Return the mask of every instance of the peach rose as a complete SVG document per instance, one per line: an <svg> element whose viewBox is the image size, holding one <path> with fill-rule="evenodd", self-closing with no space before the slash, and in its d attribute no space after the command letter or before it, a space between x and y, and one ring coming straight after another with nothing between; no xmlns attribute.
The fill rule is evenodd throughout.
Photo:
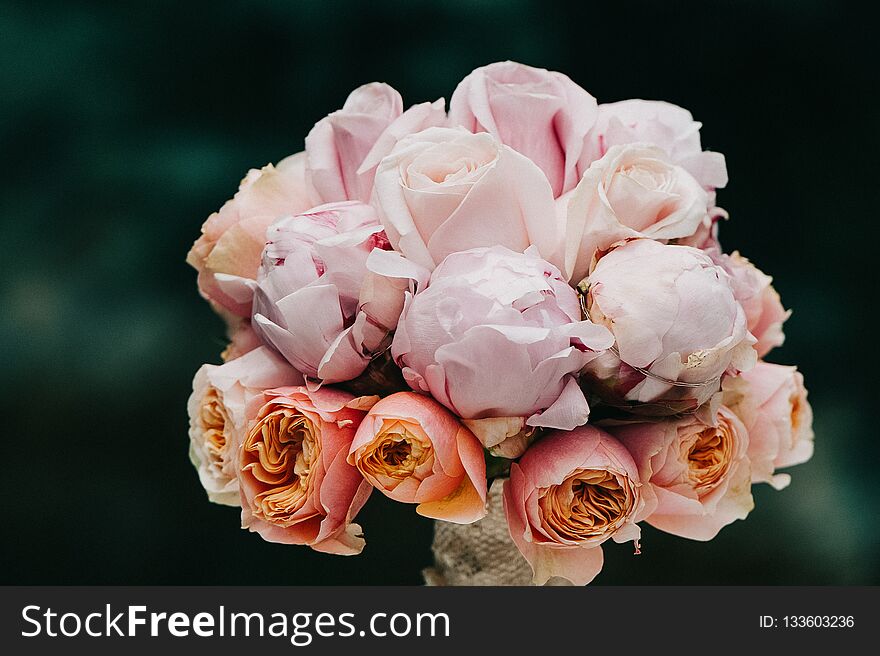
<svg viewBox="0 0 880 656"><path fill-rule="evenodd" d="M276 167L270 164L259 170L251 169L242 181L235 196L209 217L202 227L202 234L196 241L187 255L187 262L198 271L198 284L200 292L218 311L242 317L250 317L251 311L250 298L242 301L222 289L216 278L217 274L253 279L260 264L267 227L280 215L302 212L313 205L313 198L305 179L305 154L299 153L283 159Z"/></svg>
<svg viewBox="0 0 880 656"><path fill-rule="evenodd" d="M260 347L220 366L205 364L197 372L193 381L193 392L188 401L190 448L190 458L211 501L224 505L239 506L239 492L236 444L240 443L247 426L247 408L262 395L262 389L280 386L302 384L302 376L269 349Z"/></svg>
<svg viewBox="0 0 880 656"><path fill-rule="evenodd" d="M356 469L345 460L357 427L377 397L358 397L326 387L314 392L300 386L278 388L264 392L258 409L239 448L239 472L242 512L242 527L258 533L267 541L291 544L306 544L318 551L343 555L361 553L365 543L361 535L361 527L351 522L367 500L372 489Z"/></svg>
<svg viewBox="0 0 880 656"><path fill-rule="evenodd" d="M570 196L566 206L566 267L575 283L586 277L597 250L607 250L612 244L621 240L643 237L661 241L692 236L705 224L710 223L708 194L686 170L672 163L662 149L645 144L632 144L612 147L601 159L591 164Z"/></svg>
<svg viewBox="0 0 880 656"><path fill-rule="evenodd" d="M592 425L585 425L570 431L552 431L529 447L520 460L511 464L510 477L504 484L504 507L512 539L533 569L535 583L540 585L555 577L563 577L577 585L586 585L600 572L603 562L601 544L610 538L617 542L638 541L640 532L634 521L642 510L641 487L637 467L628 451L608 433Z"/></svg>
<svg viewBox="0 0 880 656"><path fill-rule="evenodd" d="M744 519L754 506L750 490L749 436L741 421L728 407L720 406L716 412L714 425L705 423L693 415L678 419L652 423L639 423L605 427L629 450L638 466L639 475L644 484L645 510L639 517L656 528L682 537L704 541L711 540L725 526L738 519Z"/></svg>
<svg viewBox="0 0 880 656"><path fill-rule="evenodd" d="M814 450L812 422L812 412L803 383L803 376L795 367L759 362L752 370L737 377L728 377L723 383L724 402L741 419L749 434L749 455L752 465L752 482L769 482L775 489L782 489L790 483L790 476L786 474L774 474L776 469L804 463L811 458Z"/></svg>
<svg viewBox="0 0 880 656"><path fill-rule="evenodd" d="M486 516L486 471L482 447L474 435L450 412L430 397L410 392L400 392L384 398L372 407L358 429L350 449L348 459L374 487L390 498L405 503L417 503L416 512L423 516L464 524L473 522Z"/></svg>

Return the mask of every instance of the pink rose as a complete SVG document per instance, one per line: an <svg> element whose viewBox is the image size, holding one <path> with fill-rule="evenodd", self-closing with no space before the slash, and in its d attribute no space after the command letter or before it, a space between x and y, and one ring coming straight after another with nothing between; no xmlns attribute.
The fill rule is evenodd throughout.
<svg viewBox="0 0 880 656"><path fill-rule="evenodd" d="M518 462L511 464L510 477L504 484L503 501L512 539L533 569L535 583L541 585L553 577L564 577L576 585L586 585L599 573L603 564L602 543L611 538L617 542L638 541L640 531L634 520L642 510L641 487L637 467L628 451L606 432L592 425L586 425L569 432L557 431L550 432L530 447Z"/></svg>
<svg viewBox="0 0 880 656"><path fill-rule="evenodd" d="M586 276L597 250L606 250L617 241L642 237L658 240L666 240L691 236L702 226L710 223L708 211L709 198L706 192L686 170L671 163L660 148L640 144L613 146L600 160L593 162L567 201L566 212L566 269L572 273L572 280L576 283Z"/></svg>
<svg viewBox="0 0 880 656"><path fill-rule="evenodd" d="M711 425L692 415L679 419L658 422L629 424L607 428L629 451L637 464L640 478L645 485L643 490L646 506L638 518L661 530L686 538L704 541L711 540L725 526L738 519L745 519L754 506L750 490L749 435L742 423L730 409L720 406Z"/></svg>
<svg viewBox="0 0 880 656"><path fill-rule="evenodd" d="M396 501L418 504L416 512L423 516L464 524L479 520L486 515L486 471L482 447L475 437L453 414L429 397L411 392L400 392L386 397L373 406L360 425L350 448L348 459L376 489Z"/></svg>
<svg viewBox="0 0 880 656"><path fill-rule="evenodd" d="M551 189L541 170L530 160L486 133L472 134L461 128L431 128L402 139L377 168L373 201L392 246L409 259L431 270L448 254L478 247L499 245L521 252L531 245L535 245L543 257L552 262L560 261L562 256L562 223L556 216Z"/></svg>
<svg viewBox="0 0 880 656"><path fill-rule="evenodd" d="M596 120L597 106L596 99L563 74L507 61L492 64L476 69L459 84L451 97L449 118L451 124L463 126L472 132L490 132L506 145L532 160L545 174L556 197L575 186L584 167L579 168L585 136Z"/></svg>
<svg viewBox="0 0 880 656"><path fill-rule="evenodd" d="M678 106L665 102L634 99L599 105L595 124L588 135L581 160L581 165L584 170L593 162L601 158L614 146L642 142L656 145L665 151L672 162L689 171L705 189L724 188L728 180L724 156L719 153L702 150L699 132L702 123L694 121L690 112Z"/></svg>
<svg viewBox="0 0 880 656"><path fill-rule="evenodd" d="M720 389L720 380L723 373L749 370L755 363L754 337L748 332L745 313L734 295L729 276L704 253L692 247L668 245L645 239L638 239L616 247L600 259L580 287L587 289L586 304L590 319L598 324L607 326L615 338L615 348L589 364L586 374L593 382L593 389L610 403L648 414L673 414L696 409Z"/></svg>
<svg viewBox="0 0 880 656"><path fill-rule="evenodd" d="M445 123L446 116L442 99L432 103L422 103L402 112L403 103L399 93L387 84L371 83L355 89L348 97L342 109L332 113L317 123L306 138L306 151L308 159L307 174L319 197L324 202L351 200L369 201L372 191L375 169L381 158L388 154L399 139L408 134Z"/></svg>
<svg viewBox="0 0 880 656"><path fill-rule="evenodd" d="M351 522L369 497L372 488L346 460L357 427L377 397L358 397L330 388L311 391L304 387L284 387L265 391L250 418L249 429L239 447L239 473L243 526L271 542L307 545L318 551L343 555L353 555L361 552L365 543L361 535L361 527Z"/></svg>
<svg viewBox="0 0 880 656"><path fill-rule="evenodd" d="M790 483L790 476L786 474L774 474L776 469L804 463L812 457L813 447L812 411L807 399L802 376L795 367L759 362L753 369L737 377L726 378L723 384L724 402L741 419L749 434L749 458L752 463L752 481L757 482L767 482L777 489L782 489Z"/></svg>
<svg viewBox="0 0 880 656"><path fill-rule="evenodd" d="M577 296L558 270L531 251L518 254L497 245L449 255L433 273L428 288L408 298L390 349L412 389L428 393L463 419L514 417L523 425L570 429L586 422L590 410L574 376L613 341L606 329L581 319Z"/></svg>
<svg viewBox="0 0 880 656"><path fill-rule="evenodd" d="M198 271L199 292L218 310L242 317L249 317L251 312L249 300L238 300L222 289L215 276L226 274L247 279L255 278L264 244L266 229L278 216L302 211L313 205L305 179L304 170L305 154L299 153L282 160L276 167L270 164L259 170L251 169L242 181L236 195L208 218L202 227L202 234L189 251L186 261Z"/></svg>
<svg viewBox="0 0 880 656"><path fill-rule="evenodd" d="M381 253L390 247L371 206L352 201L321 205L304 214L283 218L269 228L254 300L253 326L264 339L309 379L330 384L350 380L364 372L373 354L382 350L389 334L395 328L410 278L427 278L427 273L393 253ZM370 262L377 262L377 273L370 271Z"/></svg>
<svg viewBox="0 0 880 656"><path fill-rule="evenodd" d="M260 398L264 389L279 386L302 384L302 376L267 348L261 347L220 366L205 364L197 372L193 381L193 391L188 403L190 447L190 458L211 501L224 505L239 506L238 467L236 445L241 443L247 427L248 407Z"/></svg>
<svg viewBox="0 0 880 656"><path fill-rule="evenodd" d="M758 357L764 357L772 348L782 345L784 341L783 324L792 312L784 309L779 295L772 285L772 278L758 269L746 258L735 252L729 255L723 254L718 250L712 250L709 255L730 275L734 294L746 313L748 329L757 339L755 346Z"/></svg>

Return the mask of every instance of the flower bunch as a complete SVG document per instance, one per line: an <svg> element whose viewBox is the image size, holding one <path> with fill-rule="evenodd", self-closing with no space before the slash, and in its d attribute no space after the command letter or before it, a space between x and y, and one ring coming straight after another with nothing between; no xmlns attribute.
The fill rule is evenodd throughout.
<svg viewBox="0 0 880 656"><path fill-rule="evenodd" d="M686 538L706 541L753 508L751 485L763 481L781 490L790 478L778 469L804 462L812 455L811 411L799 371L762 360L783 338L782 325L789 316L767 276L741 255L722 251L717 226L728 214L715 203L728 178L723 155L702 150L698 123L680 106L638 99L604 105L563 74L505 61L475 70L453 92L447 113L443 99L405 109L400 95L387 84L372 83L354 90L341 108L320 120L305 139L305 151L247 174L235 196L208 218L187 259L198 271L199 292L228 323L230 342L219 365L206 364L197 372L189 404L191 457L211 501L241 508L241 525L270 541L303 545L334 554L357 554L365 544L356 515L374 490L435 520L469 524L486 516L488 485L497 478L512 541L530 564L537 584L558 576L585 585L602 569L604 542L639 542L641 522Z"/></svg>

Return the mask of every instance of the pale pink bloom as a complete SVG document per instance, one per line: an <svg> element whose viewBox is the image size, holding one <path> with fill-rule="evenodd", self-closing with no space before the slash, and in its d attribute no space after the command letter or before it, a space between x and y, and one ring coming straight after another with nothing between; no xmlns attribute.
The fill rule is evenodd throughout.
<svg viewBox="0 0 880 656"><path fill-rule="evenodd" d="M495 63L476 69L460 83L451 97L449 118L451 125L461 125L473 132L489 132L505 144L532 160L545 174L556 197L576 186L582 171L589 163L579 169L578 162L582 155L585 136L596 120L597 106L596 99L563 74L507 61Z"/></svg>
<svg viewBox="0 0 880 656"><path fill-rule="evenodd" d="M644 144L613 146L602 158L592 163L569 198L566 207L566 249L565 264L573 282L577 283L586 276L597 250L604 251L617 241L643 237L661 241L692 236L705 224L710 224L708 194L686 170L673 164L660 148Z"/></svg>
<svg viewBox="0 0 880 656"><path fill-rule="evenodd" d="M690 111L667 102L634 99L599 105L595 124L588 135L581 160L581 166L585 169L593 162L603 157L613 146L642 142L651 143L666 151L671 161L689 171L705 189L724 188L728 180L724 155L719 153L702 150L699 131L702 123L694 121Z"/></svg>
<svg viewBox="0 0 880 656"><path fill-rule="evenodd" d="M426 290L408 298L390 349L412 389L428 393L465 420L498 417L526 417L526 425L571 429L586 422L590 410L575 377L576 373L613 342L607 329L581 319L577 295L558 270L531 251L516 253L499 246L451 254L437 267Z"/></svg>
<svg viewBox="0 0 880 656"><path fill-rule="evenodd" d="M377 168L373 201L391 244L407 258L431 270L447 255L472 248L499 245L520 252L534 244L543 257L554 263L561 262L563 242L561 217L556 217L552 193L547 179L533 162L487 133L473 134L461 128L432 128L403 138Z"/></svg>
<svg viewBox="0 0 880 656"><path fill-rule="evenodd" d="M239 445L239 473L242 513L242 527L257 533L270 542L307 545L318 551L343 555L353 555L361 552L365 544L360 525L351 522L369 497L372 488L356 469L347 463L346 457L359 424L378 397L358 397L327 387L314 391L301 387L282 387L264 392L254 412L249 413L249 429Z"/></svg>
<svg viewBox="0 0 880 656"><path fill-rule="evenodd" d="M731 410L722 405L717 409L712 423L705 423L695 415L658 422L637 423L606 427L629 451L637 464L640 478L644 485L645 508L638 518L661 530L686 538L704 541L711 540L725 526L738 519L745 519L754 506L750 490L749 434L741 422Z"/></svg>
<svg viewBox="0 0 880 656"><path fill-rule="evenodd" d="M190 449L190 458L211 501L224 505L239 506L238 462L236 445L241 443L247 427L248 408L261 398L264 389L279 386L302 384L302 376L266 347L260 347L222 365L205 364L197 372L193 381L193 391L188 402Z"/></svg>
<svg viewBox="0 0 880 656"><path fill-rule="evenodd" d="M187 262L198 271L199 292L221 313L249 318L251 312L250 299L241 300L229 295L217 280L216 275L228 275L248 279L255 278L264 244L266 228L279 216L301 212L312 206L312 195L306 183L304 171L305 157L303 152L283 159L276 167L270 164L259 170L252 168L241 182L237 194L204 222L201 235L193 245L187 256Z"/></svg>
<svg viewBox="0 0 880 656"><path fill-rule="evenodd" d="M510 477L504 484L503 501L512 539L533 569L535 583L540 585L555 577L562 577L577 585L586 585L599 573L603 564L602 543L610 538L617 542L638 541L640 532L635 520L643 510L642 489L636 464L627 449L605 431L592 425L585 425L570 431L552 431L530 446L520 460L511 464Z"/></svg>
<svg viewBox="0 0 880 656"><path fill-rule="evenodd" d="M306 138L307 174L321 201L326 202L350 200L370 201L376 165L403 136L432 126L445 124L446 117L443 100L415 105L403 113L403 102L400 94L386 83L370 83L355 89L347 98L342 108L330 114L315 125Z"/></svg>
<svg viewBox="0 0 880 656"><path fill-rule="evenodd" d="M351 380L363 372L373 355L387 347L386 339L395 326L404 302L404 292L417 279L426 279L427 273L394 253L382 251L390 247L372 208L355 200L319 206L304 214L283 218L270 227L253 303L253 325L263 338L311 381L333 383Z"/></svg>
<svg viewBox="0 0 880 656"><path fill-rule="evenodd" d="M803 376L795 367L759 362L753 369L737 377L726 378L723 384L724 402L741 419L749 434L749 457L752 463L752 481L757 482L767 482L777 489L782 489L791 482L788 474L774 473L777 469L804 463L812 457L814 446L814 434L812 426L812 412L803 383Z"/></svg>
<svg viewBox="0 0 880 656"><path fill-rule="evenodd" d="M372 407L360 425L350 449L348 459L376 489L395 501L418 504L415 512L426 517L465 524L479 520L486 515L486 471L482 447L474 435L450 412L428 396L411 392L399 392L384 398Z"/></svg>
<svg viewBox="0 0 880 656"><path fill-rule="evenodd" d="M746 313L748 329L758 339L755 348L759 357L764 357L772 348L782 345L784 341L783 324L792 313L784 308L778 293L772 285L772 278L761 271L746 258L735 252L729 255L723 254L718 250L712 250L709 255L730 275L734 294Z"/></svg>
<svg viewBox="0 0 880 656"><path fill-rule="evenodd" d="M615 338L615 347L590 364L585 373L594 390L610 403L648 414L674 414L695 409L719 391L722 374L749 370L756 363L755 339L748 331L745 312L735 298L729 276L703 252L688 246L665 245L648 239L638 239L618 246L602 257L583 284L588 289L586 304L590 319L598 324L607 326Z"/></svg>

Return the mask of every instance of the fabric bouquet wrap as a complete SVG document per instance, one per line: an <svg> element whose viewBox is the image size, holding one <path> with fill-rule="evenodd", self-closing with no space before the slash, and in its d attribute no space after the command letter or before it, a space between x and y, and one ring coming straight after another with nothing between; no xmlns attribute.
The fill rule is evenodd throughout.
<svg viewBox="0 0 880 656"><path fill-rule="evenodd" d="M190 457L211 502L240 508L242 527L268 540L340 555L359 555L366 543L356 515L374 492L413 506L415 513L435 520L434 566L424 571L428 584L587 584L603 569L603 546L625 542L638 555L641 523L687 539L706 541L751 512L755 482L783 489L791 478L780 470L809 460L813 449L812 415L800 372L764 359L782 340L788 314L768 276L737 252L724 252L718 227L729 215L715 203L728 178L723 154L702 150L699 123L682 107L658 101L631 100L602 104L567 76L511 61L479 67L458 84L447 107L443 99L405 107L398 92L382 82L363 85L309 131L303 151L246 174L234 196L207 219L186 260L198 271L198 290L227 324L229 343L218 362L197 370L189 403Z"/></svg>

